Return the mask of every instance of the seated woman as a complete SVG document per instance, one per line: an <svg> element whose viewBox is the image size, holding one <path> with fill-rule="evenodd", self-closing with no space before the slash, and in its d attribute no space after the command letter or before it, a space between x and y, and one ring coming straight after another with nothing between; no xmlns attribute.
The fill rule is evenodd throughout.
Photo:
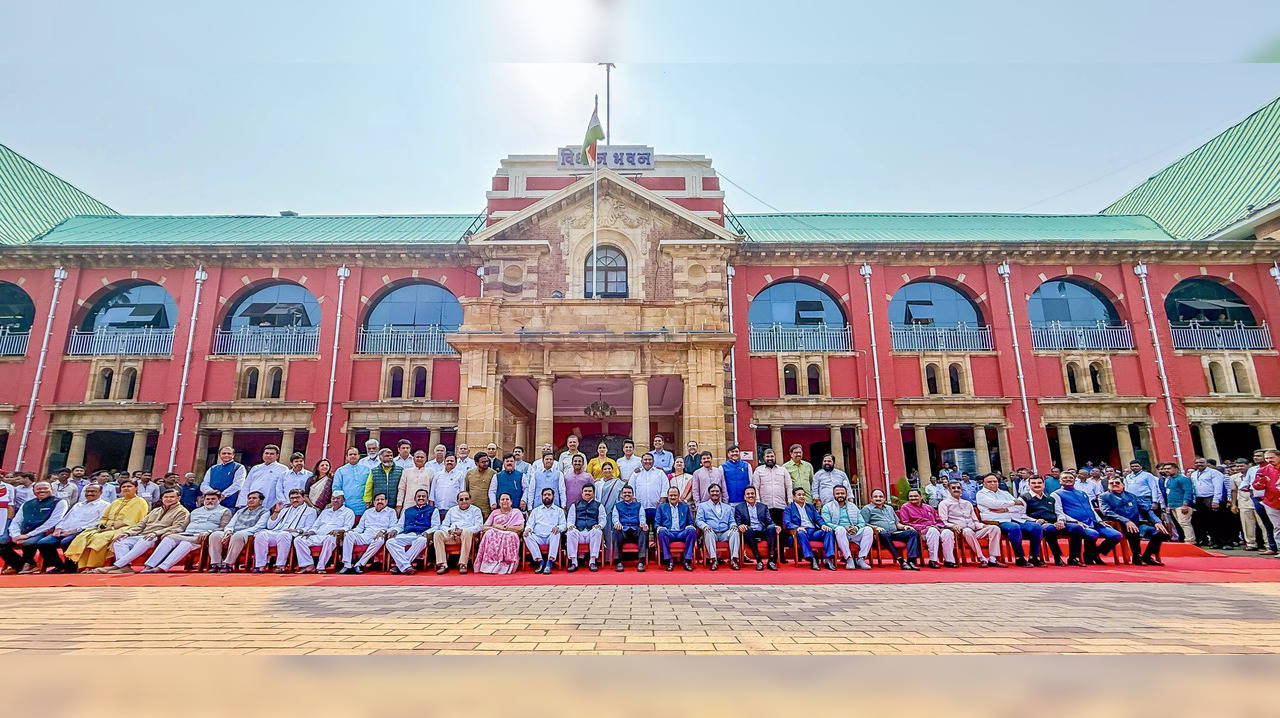
<svg viewBox="0 0 1280 718"><path fill-rule="evenodd" d="M499 496L498 508L490 513L481 531L482 535L475 561L476 570L481 573L494 574L507 574L515 572L519 562L520 536L524 526L524 515L513 507L510 493L504 493Z"/></svg>

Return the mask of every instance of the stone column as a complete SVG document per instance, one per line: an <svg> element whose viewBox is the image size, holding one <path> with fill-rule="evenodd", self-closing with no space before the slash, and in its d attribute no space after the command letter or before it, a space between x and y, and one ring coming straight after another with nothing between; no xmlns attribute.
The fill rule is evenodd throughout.
<svg viewBox="0 0 1280 718"><path fill-rule="evenodd" d="M974 433L974 447L976 451L976 463L978 473L984 475L991 472L991 466L988 440L986 432L986 424L982 425L974 425L973 429Z"/></svg>
<svg viewBox="0 0 1280 718"><path fill-rule="evenodd" d="M1149 423L1141 423L1139 426L1139 435L1141 447L1146 450L1153 468L1160 460L1157 453L1152 431L1152 425Z"/></svg>
<svg viewBox="0 0 1280 718"><path fill-rule="evenodd" d="M537 377L537 401L535 427L535 442L539 447L553 441L554 420L553 411L553 394L552 389L554 381L553 377Z"/></svg>
<svg viewBox="0 0 1280 718"><path fill-rule="evenodd" d="M522 418L515 419L514 428L515 437L513 447L516 445L524 446L526 449L526 462L532 454L530 447L526 445L527 438L526 436L527 422ZM530 462L535 464L538 462Z"/></svg>
<svg viewBox="0 0 1280 718"><path fill-rule="evenodd" d="M197 431L197 441L191 471L196 474L198 478L202 479L207 466L207 459L209 444L209 431L201 429Z"/></svg>
<svg viewBox="0 0 1280 718"><path fill-rule="evenodd" d="M856 473L856 477L850 476L854 486L854 495L850 498L861 503L862 486L867 485L868 479L865 447L868 442L864 441L863 436L866 427L855 426L853 431Z"/></svg>
<svg viewBox="0 0 1280 718"><path fill-rule="evenodd" d="M927 424L918 423L914 425L915 448L917 463L917 469L922 485L928 483L928 477L932 475L932 470L928 448L927 437Z"/></svg>
<svg viewBox="0 0 1280 718"><path fill-rule="evenodd" d="M631 438L639 446L647 445L649 438L650 416L649 393L649 376L633 376L632 420L631 433Z"/></svg>
<svg viewBox="0 0 1280 718"><path fill-rule="evenodd" d="M380 428L370 428L368 438L379 442L379 446L381 447L380 439L381 437L381 432Z"/></svg>
<svg viewBox="0 0 1280 718"><path fill-rule="evenodd" d="M219 448L229 447L233 447L234 443L234 430L228 429L223 429L220 433L220 439Z"/></svg>
<svg viewBox="0 0 1280 718"><path fill-rule="evenodd" d="M1010 452L1009 438L1007 425L1001 424L997 426L998 444L998 448L1000 456L1001 470L1007 477L1013 473L1013 461Z"/></svg>
<svg viewBox="0 0 1280 718"><path fill-rule="evenodd" d="M279 461L287 465L294 450L295 436L295 430L291 428L285 428L282 433L282 437L280 445L280 457Z"/></svg>
<svg viewBox="0 0 1280 718"><path fill-rule="evenodd" d="M1134 459L1134 448L1132 442L1130 431L1130 427L1128 423L1120 423L1115 426L1118 450L1120 457L1120 468L1127 468L1128 463Z"/></svg>
<svg viewBox="0 0 1280 718"><path fill-rule="evenodd" d="M429 427L429 446L427 449L429 460L434 460L434 449L436 445L440 444L441 438L441 431L439 427Z"/></svg>
<svg viewBox="0 0 1280 718"><path fill-rule="evenodd" d="M782 426L770 426L770 447L774 450L777 461L780 466L783 463L785 455L783 449L782 430ZM764 457L760 457L761 463Z"/></svg>
<svg viewBox="0 0 1280 718"><path fill-rule="evenodd" d="M1076 457L1071 430L1071 425L1067 423L1061 423L1056 425L1057 429L1058 443L1061 464L1061 469L1076 468Z"/></svg>
<svg viewBox="0 0 1280 718"><path fill-rule="evenodd" d="M845 470L844 450L842 440L842 426L838 424L829 425L830 435L831 452L833 456L835 465L837 469Z"/></svg>
<svg viewBox="0 0 1280 718"><path fill-rule="evenodd" d="M71 441L66 460L66 466L71 467L83 465L87 440L88 430L75 430L71 432Z"/></svg>
<svg viewBox="0 0 1280 718"><path fill-rule="evenodd" d="M1198 424L1201 441L1201 446L1204 457L1218 459L1218 450L1213 432L1213 425L1207 422Z"/></svg>
<svg viewBox="0 0 1280 718"><path fill-rule="evenodd" d="M1260 448L1265 449L1272 448L1276 448L1276 444L1271 423L1260 423L1255 425L1258 433L1260 444Z"/></svg>
<svg viewBox="0 0 1280 718"><path fill-rule="evenodd" d="M149 432L148 430L134 430L133 435L132 442L129 455L127 468L129 472L137 471L142 469L145 456L146 445Z"/></svg>

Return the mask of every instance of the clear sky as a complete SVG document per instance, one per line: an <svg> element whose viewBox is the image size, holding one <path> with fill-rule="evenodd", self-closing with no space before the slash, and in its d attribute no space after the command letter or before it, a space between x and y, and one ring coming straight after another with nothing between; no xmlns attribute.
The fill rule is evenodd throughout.
<svg viewBox="0 0 1280 718"><path fill-rule="evenodd" d="M1094 212L1152 173L1280 94L1280 1L1038 2L757 2L753 0L622 3L593 0L546 2L35 2L0 0L0 141L125 213L389 213L480 212L491 173L507 153L544 153L581 140L596 91L604 95L604 74L593 62L613 60L613 141L654 145L659 153L705 153L728 180L728 205L737 212L780 210Z"/></svg>

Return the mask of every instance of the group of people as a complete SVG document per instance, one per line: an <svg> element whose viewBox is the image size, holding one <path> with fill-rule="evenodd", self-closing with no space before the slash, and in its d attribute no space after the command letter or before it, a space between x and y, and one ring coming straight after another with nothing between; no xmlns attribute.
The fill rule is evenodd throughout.
<svg viewBox="0 0 1280 718"><path fill-rule="evenodd" d="M413 574L417 561L443 575L455 564L459 572L512 573L527 559L537 573L550 574L563 554L566 570L625 570L624 558L634 553L637 571L645 571L651 551L665 570L693 571L699 546L710 569L741 569L749 556L756 571L777 570L787 547L813 570L869 570L874 547L907 571L959 566L966 547L978 566L1022 566L1098 564L1124 540L1136 565L1160 565L1160 545L1181 530L1187 540L1232 541L1223 516L1236 514L1245 543L1275 553L1274 527L1280 527L1280 455L1269 449L1248 465L1228 464L1225 474L1200 458L1190 477L1164 463L1153 476L1136 461L1125 476L1112 469L1052 470L1042 477L1022 468L1010 480L995 472L982 477L942 475L911 489L896 508L879 488L860 506L852 482L828 453L814 469L797 443L781 464L770 447L754 466L732 445L721 463L689 441L685 457L674 457L659 434L642 454L628 438L616 457L602 441L591 458L579 450L580 438L571 435L558 456L548 444L531 464L520 446L503 453L493 443L473 455L467 445L416 450L407 440L386 448L371 438L363 452L352 446L336 471L325 458L308 470L301 452L282 463L277 446L265 446L259 463L246 468L226 446L203 475L169 473L156 483L148 472L86 474L82 466L63 469L43 480L17 471L0 481L0 555L7 573L34 573L38 557L45 572L133 573L140 558L143 572L167 572L204 552L210 572L244 570L310 573L364 573L377 561L393 573Z"/></svg>

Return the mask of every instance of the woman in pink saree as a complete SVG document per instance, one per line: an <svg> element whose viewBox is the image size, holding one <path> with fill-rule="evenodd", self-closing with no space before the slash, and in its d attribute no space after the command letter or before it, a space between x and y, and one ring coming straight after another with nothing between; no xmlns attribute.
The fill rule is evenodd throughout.
<svg viewBox="0 0 1280 718"><path fill-rule="evenodd" d="M499 507L491 512L481 531L482 535L475 561L476 570L480 573L491 574L507 574L515 572L518 566L521 541L520 537L525 521L523 514L512 506L511 495L504 493L499 497Z"/></svg>

